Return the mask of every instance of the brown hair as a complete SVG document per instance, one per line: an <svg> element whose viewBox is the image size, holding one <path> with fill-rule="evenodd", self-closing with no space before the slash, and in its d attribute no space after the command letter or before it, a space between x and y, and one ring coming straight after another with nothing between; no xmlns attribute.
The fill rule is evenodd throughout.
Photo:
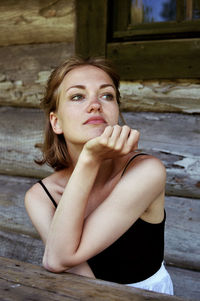
<svg viewBox="0 0 200 301"><path fill-rule="evenodd" d="M85 59L75 56L70 58L62 64L55 69L51 74L49 78L47 83L46 92L41 102L41 107L44 111L46 116L46 123L45 128L44 143L42 147L43 156L42 160L34 161L40 165L46 163L57 171L69 167L70 159L68 154L67 147L63 134L55 134L52 128L50 123L49 116L50 112L56 112L58 108L60 94L60 90L59 88L66 74L70 71L78 67L89 65L94 66L99 68L108 74L112 80L116 89L116 96L118 104L120 104L119 79L120 80L119 76L114 69L110 62L103 58L92 58L92 57Z"/></svg>

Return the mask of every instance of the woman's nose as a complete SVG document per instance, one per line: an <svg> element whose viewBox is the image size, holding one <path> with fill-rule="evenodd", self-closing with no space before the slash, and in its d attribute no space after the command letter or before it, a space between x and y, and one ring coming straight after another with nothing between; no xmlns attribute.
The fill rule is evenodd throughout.
<svg viewBox="0 0 200 301"><path fill-rule="evenodd" d="M88 112L97 111L101 111L101 104L98 98L93 98L90 102L88 106Z"/></svg>

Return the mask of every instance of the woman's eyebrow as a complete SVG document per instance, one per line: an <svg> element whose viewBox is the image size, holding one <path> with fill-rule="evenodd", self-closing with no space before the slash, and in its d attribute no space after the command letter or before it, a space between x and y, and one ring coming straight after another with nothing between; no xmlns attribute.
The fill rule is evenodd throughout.
<svg viewBox="0 0 200 301"><path fill-rule="evenodd" d="M72 86L67 89L66 88L66 92L71 89L76 88L82 89L86 89L86 86L82 85L74 85ZM102 89L108 87L112 87L114 89L116 88L111 84L103 84L98 88Z"/></svg>
<svg viewBox="0 0 200 301"><path fill-rule="evenodd" d="M76 85L72 86L67 89L66 88L66 92L71 89L74 88L84 89L87 88L83 85Z"/></svg>
<svg viewBox="0 0 200 301"><path fill-rule="evenodd" d="M114 89L116 88L111 84L104 84L100 86L100 89L108 87L112 87Z"/></svg>

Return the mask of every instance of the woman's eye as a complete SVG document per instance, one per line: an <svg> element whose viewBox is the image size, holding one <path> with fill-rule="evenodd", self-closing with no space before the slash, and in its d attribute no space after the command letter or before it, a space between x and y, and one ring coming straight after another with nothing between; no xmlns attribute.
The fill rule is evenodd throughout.
<svg viewBox="0 0 200 301"><path fill-rule="evenodd" d="M84 97L84 96L80 94L78 94L71 96L70 100L71 99L73 101L79 101L85 98Z"/></svg>
<svg viewBox="0 0 200 301"><path fill-rule="evenodd" d="M113 94L109 93L106 93L104 94L100 97L104 100L113 100L114 98Z"/></svg>

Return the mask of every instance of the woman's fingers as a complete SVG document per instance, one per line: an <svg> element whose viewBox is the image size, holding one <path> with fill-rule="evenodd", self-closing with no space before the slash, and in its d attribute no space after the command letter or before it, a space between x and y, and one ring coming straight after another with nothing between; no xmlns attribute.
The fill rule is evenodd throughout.
<svg viewBox="0 0 200 301"><path fill-rule="evenodd" d="M130 134L131 130L128 126L124 125L126 126L121 127L121 131L120 135L117 140L115 146L116 150L118 151L122 151L122 150L126 144L127 141Z"/></svg>
<svg viewBox="0 0 200 301"><path fill-rule="evenodd" d="M134 150L138 149L138 145L140 134L137 130L131 130L131 131L126 143L126 147L127 147L129 152Z"/></svg>
<svg viewBox="0 0 200 301"><path fill-rule="evenodd" d="M135 130L133 130L127 126L122 126L116 125L114 126L107 126L101 136L95 138L87 142L85 148L89 151L92 156L97 157L103 159L127 154L132 151L137 149L139 137L139 132Z"/></svg>
<svg viewBox="0 0 200 301"><path fill-rule="evenodd" d="M109 126L107 127L102 135L102 138L106 138L105 139L103 144L109 148L112 152L112 150L118 152L122 154L126 154L138 148L139 132L136 130L134 130L127 126L122 126L116 125L114 126Z"/></svg>
<svg viewBox="0 0 200 301"><path fill-rule="evenodd" d="M114 126L113 127L113 131L110 137L109 138L108 145L111 149L115 149L116 144L117 142L120 138L122 130L122 127L118 126L120 125L116 125Z"/></svg>

